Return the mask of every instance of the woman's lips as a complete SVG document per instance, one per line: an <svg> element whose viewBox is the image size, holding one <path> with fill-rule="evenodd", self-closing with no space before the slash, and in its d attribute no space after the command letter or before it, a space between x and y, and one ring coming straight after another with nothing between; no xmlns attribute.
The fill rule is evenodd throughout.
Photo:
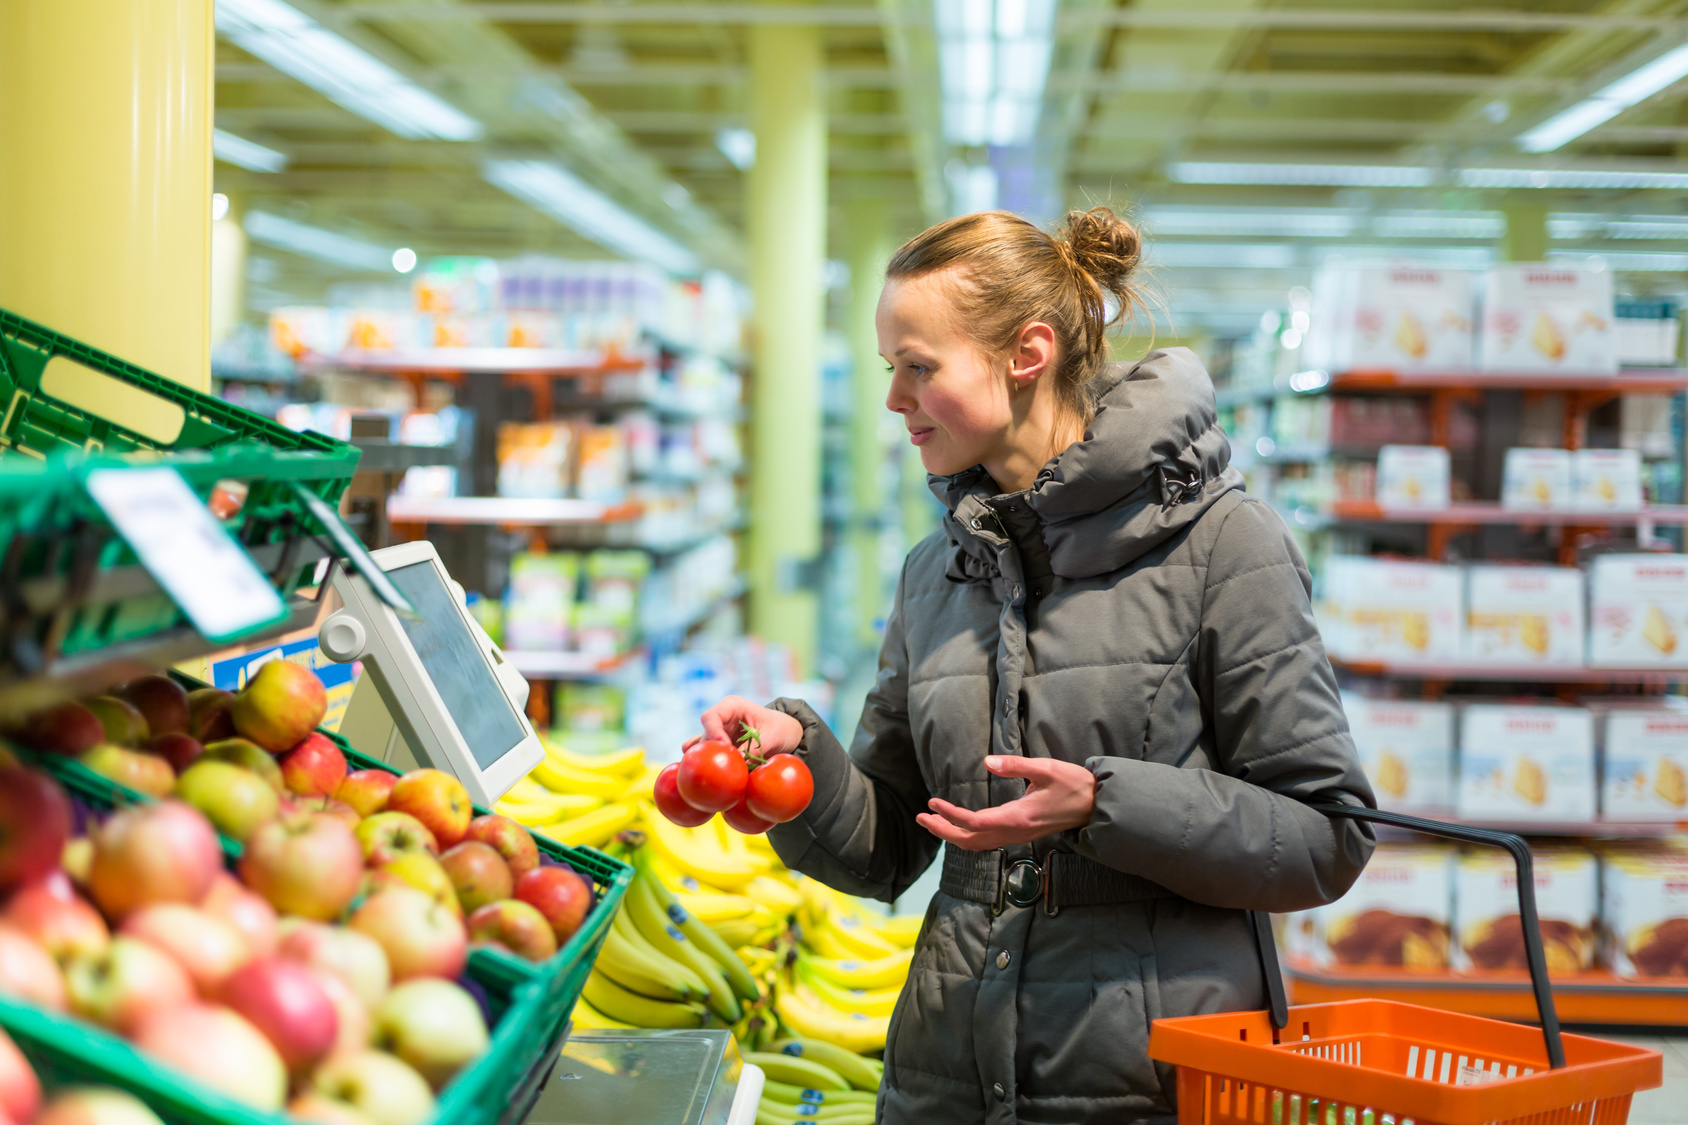
<svg viewBox="0 0 1688 1125"><path fill-rule="evenodd" d="M935 431L935 428L929 427L924 428L909 429L910 439L913 445L919 446L924 444L932 435Z"/></svg>

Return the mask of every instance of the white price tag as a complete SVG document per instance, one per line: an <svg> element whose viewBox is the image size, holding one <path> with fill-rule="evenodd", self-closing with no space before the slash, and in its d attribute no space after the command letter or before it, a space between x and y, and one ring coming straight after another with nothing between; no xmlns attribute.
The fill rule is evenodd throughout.
<svg viewBox="0 0 1688 1125"><path fill-rule="evenodd" d="M87 475L86 488L149 571L204 636L213 641L224 641L280 619L286 612L281 597L251 559L173 468L96 469Z"/></svg>

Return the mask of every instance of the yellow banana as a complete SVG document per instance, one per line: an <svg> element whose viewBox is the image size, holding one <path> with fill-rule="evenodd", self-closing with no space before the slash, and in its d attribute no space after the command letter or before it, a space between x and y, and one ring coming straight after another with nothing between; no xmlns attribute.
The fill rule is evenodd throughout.
<svg viewBox="0 0 1688 1125"><path fill-rule="evenodd" d="M782 1082L767 1080L764 1085L763 1094L764 1103L779 1106L813 1105L818 1106L873 1106L877 1099L877 1092L855 1089L847 1091L824 1091L801 1087ZM812 1113L805 1116L819 1119L818 1114Z"/></svg>
<svg viewBox="0 0 1688 1125"><path fill-rule="evenodd" d="M682 1002L700 999L708 992L688 967L680 965L629 939L624 928L612 923L594 967L628 990L656 999Z"/></svg>
<svg viewBox="0 0 1688 1125"><path fill-rule="evenodd" d="M707 925L713 927L723 922L747 918L756 913L758 903L746 896L706 892L690 893L683 891L673 891L675 899L694 916ZM664 880L664 884L672 889L673 885Z"/></svg>
<svg viewBox="0 0 1688 1125"><path fill-rule="evenodd" d="M636 820L638 813L636 807L616 802L564 821L534 827L540 832L559 843L573 847L601 847Z"/></svg>
<svg viewBox="0 0 1688 1125"><path fill-rule="evenodd" d="M883 1050L889 1025L889 1016L869 1016L864 1013L842 1014L815 999L813 993L800 984L779 990L775 1003L777 1013L783 1025L803 1037L832 1043L848 1051L859 1054Z"/></svg>
<svg viewBox="0 0 1688 1125"><path fill-rule="evenodd" d="M742 1057L744 1062L753 1064L761 1068L768 1079L804 1089L845 1092L852 1089L848 1081L825 1065L806 1058L771 1052L745 1052Z"/></svg>
<svg viewBox="0 0 1688 1125"><path fill-rule="evenodd" d="M897 952L901 948L880 936L870 928L862 913L852 908L836 909L828 916L827 925L842 944L858 956L865 958L876 958Z"/></svg>
<svg viewBox="0 0 1688 1125"><path fill-rule="evenodd" d="M651 944L636 926L624 903L612 920L611 929L634 951L653 964L659 976L684 992L680 999L703 1001L709 994L709 985L691 966L666 955ZM643 991L630 983L622 982L633 991Z"/></svg>
<svg viewBox="0 0 1688 1125"><path fill-rule="evenodd" d="M669 923L678 928L702 954L713 960L726 977L734 994L744 1001L754 1002L761 997L760 988L747 968L726 943L708 927L701 923L676 901L672 893L656 879L651 867L651 851L647 848L639 848L634 854L633 859L637 872L637 880L641 885L640 894L659 910ZM728 1022L737 1022L735 1016Z"/></svg>
<svg viewBox="0 0 1688 1125"><path fill-rule="evenodd" d="M524 776L516 781L504 795L503 799L526 803L546 803L557 796L530 777Z"/></svg>
<svg viewBox="0 0 1688 1125"><path fill-rule="evenodd" d="M693 1029L702 1027L707 1018L708 1012L699 1004L659 1001L627 990L600 972L594 971L589 974L582 995L592 1007L609 1017L634 1027L653 1028Z"/></svg>
<svg viewBox="0 0 1688 1125"><path fill-rule="evenodd" d="M721 852L730 858L741 863L750 865L759 871L766 871L778 861L771 861L760 853L751 851L746 844L747 836L731 828L723 818L716 818L704 826L705 829L713 826Z"/></svg>
<svg viewBox="0 0 1688 1125"><path fill-rule="evenodd" d="M904 950L888 956L872 960L849 958L840 959L800 953L798 959L809 971L846 988L872 989L899 986L907 979L913 951Z"/></svg>
<svg viewBox="0 0 1688 1125"><path fill-rule="evenodd" d="M759 875L746 885L743 893L749 898L779 915L788 916L796 912L803 901L801 894L788 885L768 875Z"/></svg>
<svg viewBox="0 0 1688 1125"><path fill-rule="evenodd" d="M915 944L924 921L924 914L911 914L893 915L882 920L868 919L867 923L870 929L881 938L898 948L912 948Z"/></svg>
<svg viewBox="0 0 1688 1125"><path fill-rule="evenodd" d="M769 1047L769 1051L818 1062L832 1069L859 1091L877 1091L880 1083L881 1072L870 1065L872 1061L845 1050L830 1042L797 1037L777 1040Z"/></svg>
<svg viewBox="0 0 1688 1125"><path fill-rule="evenodd" d="M620 799L628 801L650 801L654 799L654 782L663 767L652 764L631 777L626 788L621 795Z"/></svg>
<svg viewBox="0 0 1688 1125"><path fill-rule="evenodd" d="M698 948L683 932L670 922L654 897L649 881L642 877L636 877L624 899L631 920L643 936L660 953L688 966L703 979L709 990L708 1007L729 1024L736 1022L742 1017L742 1008L721 967Z"/></svg>
<svg viewBox="0 0 1688 1125"><path fill-rule="evenodd" d="M529 776L553 792L582 794L615 800L627 787L627 780L616 775L595 772L547 757L534 767Z"/></svg>
<svg viewBox="0 0 1688 1125"><path fill-rule="evenodd" d="M867 990L846 988L815 974L809 969L800 967L797 972L798 979L829 1006L845 1014L860 1012L870 1016L890 1016L901 993L901 986Z"/></svg>
<svg viewBox="0 0 1688 1125"><path fill-rule="evenodd" d="M875 1107L871 1105L788 1105L770 1101L759 1104L754 1120L754 1125L807 1125L814 1122L823 1125L874 1125Z"/></svg>
<svg viewBox="0 0 1688 1125"><path fill-rule="evenodd" d="M542 738L542 742L547 758L563 765L590 772L613 774L629 778L636 776L645 769L645 753L642 747L630 747L604 754L584 754L571 751L555 740Z"/></svg>
<svg viewBox="0 0 1688 1125"><path fill-rule="evenodd" d="M529 826L555 823L582 815L600 806L603 802L599 798L572 794L551 794L546 801L525 801L506 797L495 804L494 811Z"/></svg>
<svg viewBox="0 0 1688 1125"><path fill-rule="evenodd" d="M596 1010L583 998L577 1001L571 1017L576 1029L587 1030L627 1030L634 1029L635 1025L613 1019Z"/></svg>
<svg viewBox="0 0 1688 1125"><path fill-rule="evenodd" d="M760 873L756 868L726 855L714 843L713 833L705 841L703 834L708 829L688 830L674 824L648 806L641 806L641 811L657 856L667 865L714 887L733 892L742 890Z"/></svg>
<svg viewBox="0 0 1688 1125"><path fill-rule="evenodd" d="M776 951L757 947L740 947L735 949L735 953L753 973L759 976L772 970L778 965L781 957Z"/></svg>
<svg viewBox="0 0 1688 1125"><path fill-rule="evenodd" d="M709 927L728 948L735 950L745 946L757 944L757 939L763 931L763 927L753 918L738 918L712 924Z"/></svg>

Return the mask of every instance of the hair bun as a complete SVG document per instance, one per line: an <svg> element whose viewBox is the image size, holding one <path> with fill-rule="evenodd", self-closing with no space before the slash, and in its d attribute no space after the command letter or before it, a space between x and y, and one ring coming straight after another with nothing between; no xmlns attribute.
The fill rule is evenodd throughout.
<svg viewBox="0 0 1688 1125"><path fill-rule="evenodd" d="M1102 288L1124 299L1129 279L1141 261L1142 240L1136 228L1105 205L1083 211L1074 210L1067 214L1064 232L1057 239L1065 242L1075 266L1087 274Z"/></svg>

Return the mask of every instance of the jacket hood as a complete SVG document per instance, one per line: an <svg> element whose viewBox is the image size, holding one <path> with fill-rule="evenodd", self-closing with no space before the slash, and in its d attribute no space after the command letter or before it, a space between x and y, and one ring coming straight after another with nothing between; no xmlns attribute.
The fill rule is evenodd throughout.
<svg viewBox="0 0 1688 1125"><path fill-rule="evenodd" d="M1039 519L1054 574L1067 578L1087 578L1120 569L1192 522L1226 492L1244 487L1241 476L1230 464L1230 445L1217 423L1216 396L1210 379L1195 354L1184 347L1152 351L1138 363L1112 365L1097 381L1098 407L1084 437L1047 463L1023 498ZM950 477L929 476L929 487L948 509L943 525L958 554L950 568L953 578L983 581L998 570L996 557L1003 540L986 520L999 493L985 469L976 466Z"/></svg>

